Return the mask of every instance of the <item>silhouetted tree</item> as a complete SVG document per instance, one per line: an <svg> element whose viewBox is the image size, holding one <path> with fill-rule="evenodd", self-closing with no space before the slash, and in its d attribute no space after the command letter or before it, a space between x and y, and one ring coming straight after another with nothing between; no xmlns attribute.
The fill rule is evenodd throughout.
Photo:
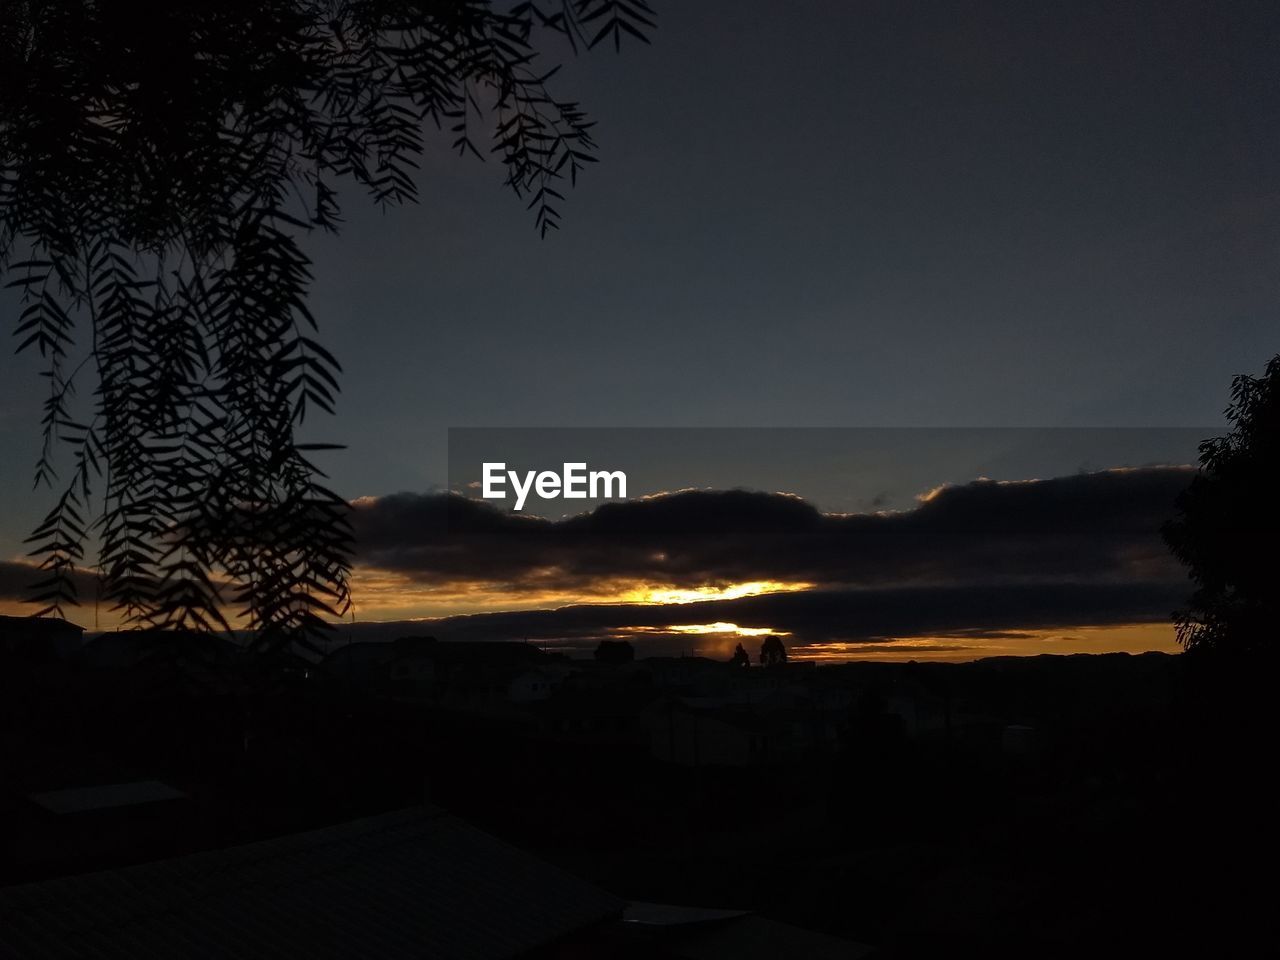
<svg viewBox="0 0 1280 960"><path fill-rule="evenodd" d="M763 640L759 655L759 661L764 666L779 666L787 662L787 653L780 636L770 635Z"/></svg>
<svg viewBox="0 0 1280 960"><path fill-rule="evenodd" d="M634 662L634 649L630 641L602 640L597 647L594 654L595 659L600 663L619 664Z"/></svg>
<svg viewBox="0 0 1280 960"><path fill-rule="evenodd" d="M338 229L340 185L362 187L380 207L414 200L425 125L447 126L459 154L498 156L507 186L526 201L543 236L558 225L560 192L592 158L591 122L573 101L554 98L546 85L557 69L536 62L540 37L558 34L573 50L648 32L654 21L645 0L565 0L552 4L451 0L427 4L388 0L221 0L211 3L133 3L116 0L16 0L0 4L0 265L22 296L17 348L38 350L45 362L44 440L35 482L61 492L32 538L45 573L34 598L51 614L77 602L72 574L94 540L105 597L130 625L223 629L225 604L237 607L261 643L274 644L311 634L348 605L350 538L346 503L324 485L310 455L331 445L299 443L295 431L310 410L333 411L339 364L315 339L307 303L310 263L297 242L300 231ZM77 411L71 397L90 375L91 410ZM53 459L57 447L69 450L71 467L59 477Z"/></svg>
<svg viewBox="0 0 1280 960"><path fill-rule="evenodd" d="M729 662L734 666L745 667L750 666L750 659L747 652L741 643L738 643Z"/></svg>
<svg viewBox="0 0 1280 960"><path fill-rule="evenodd" d="M1232 652L1255 652L1267 645L1274 650L1280 626L1280 456L1280 354L1268 363L1262 378L1242 375L1234 379L1226 415L1233 426L1227 435L1205 441L1200 447L1200 469L1179 500L1177 517L1164 527L1164 536L1172 551L1187 567L1197 586L1187 609L1176 614L1179 640L1187 650L1210 649Z"/></svg>

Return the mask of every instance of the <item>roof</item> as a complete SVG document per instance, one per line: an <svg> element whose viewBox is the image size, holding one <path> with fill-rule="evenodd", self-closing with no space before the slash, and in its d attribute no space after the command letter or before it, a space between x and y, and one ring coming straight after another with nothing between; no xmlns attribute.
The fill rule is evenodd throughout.
<svg viewBox="0 0 1280 960"><path fill-rule="evenodd" d="M85 632L85 628L64 619L51 617L0 615L0 628L12 630L62 632L72 631L81 635Z"/></svg>
<svg viewBox="0 0 1280 960"><path fill-rule="evenodd" d="M534 644L517 641L452 640L438 641L429 638L405 638L395 641L397 651L406 654L425 654L438 661L447 663L526 667L539 665L552 659Z"/></svg>
<svg viewBox="0 0 1280 960"><path fill-rule="evenodd" d="M322 662L323 669L330 670L337 668L344 670L363 669L384 664L393 657L395 650L393 644L377 641L356 641L341 645L329 652Z"/></svg>
<svg viewBox="0 0 1280 960"><path fill-rule="evenodd" d="M697 928L681 939L673 953L685 960L770 960L783 957L793 960L857 960L872 955L875 951L867 945L752 915Z"/></svg>
<svg viewBox="0 0 1280 960"><path fill-rule="evenodd" d="M624 910L623 922L656 927L670 927L694 924L709 923L748 916L750 911L730 909L694 907L639 901L632 901Z"/></svg>
<svg viewBox="0 0 1280 960"><path fill-rule="evenodd" d="M867 945L779 922L740 910L699 908L636 901L627 906L624 916L624 925L653 931L661 935L666 946L664 955L690 960L770 960L783 956L791 960L856 960L870 955L875 951Z"/></svg>
<svg viewBox="0 0 1280 960"><path fill-rule="evenodd" d="M240 649L223 635L204 634L183 630L144 629L140 630L124 630L102 633L87 641L77 654L77 659L85 666L99 668L125 668L135 666L146 661L184 661L226 665L234 662Z"/></svg>
<svg viewBox="0 0 1280 960"><path fill-rule="evenodd" d="M86 812L188 798L186 794L158 780L142 781L65 789L29 794L29 799L52 813L65 814Z"/></svg>
<svg viewBox="0 0 1280 960"><path fill-rule="evenodd" d="M416 808L253 844L114 870L0 889L0 957L52 959L77 957L114 958L271 958L275 960L364 957L476 960L511 957L591 925L621 916L624 902L439 810Z"/></svg>
<svg viewBox="0 0 1280 960"><path fill-rule="evenodd" d="M131 697L190 695L234 696L248 694L252 685L243 669L248 665L242 658L242 650L225 635L204 634L183 630L119 630L95 636L77 651L73 659L86 673L107 686L114 695L126 694Z"/></svg>

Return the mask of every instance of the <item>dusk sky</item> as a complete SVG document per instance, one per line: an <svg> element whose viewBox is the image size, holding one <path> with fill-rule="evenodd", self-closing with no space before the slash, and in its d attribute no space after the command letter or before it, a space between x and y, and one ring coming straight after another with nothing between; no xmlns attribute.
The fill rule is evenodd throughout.
<svg viewBox="0 0 1280 960"><path fill-rule="evenodd" d="M381 213L352 192L341 235L308 241L316 279L310 305L345 372L339 414L307 431L350 448L323 461L338 492L356 502L363 535L355 595L362 620L507 612L676 598L735 605L674 614L670 608L563 614L556 622L448 621L432 627L584 643L619 633L718 652L729 639L777 629L813 653L948 655L1076 649L1170 649L1180 573L1163 556L1156 531L1205 431L1219 429L1232 375L1257 371L1276 350L1280 103L1275 50L1280 13L1272 4L1190 2L1026 4L700 2L663 4L653 45L578 57L555 80L596 118L600 156L565 202L562 231L539 241L525 207L502 189L500 169L439 150L423 159L421 205ZM781 469L766 448L738 474L703 477L668 462L645 491L744 487L764 492L725 521L747 545L712 551L692 520L666 531L690 564L679 572L636 564L624 535L606 540L591 562L557 519L514 522L473 550L513 565L481 574L439 561L438 538L399 518L445 502L448 428L477 427L861 427L1184 428L1110 435L1065 432L1060 455L1042 433L1032 456L909 454L909 434L896 432L897 466L864 476ZM22 540L49 505L48 491L30 491L42 395L35 357L0 358L0 609L12 613ZM964 543L987 545L980 558L892 525L925 524L934 499L968 518ZM811 510L764 536L751 535L760 512L791 504ZM979 533L1004 515L1026 519L1003 538ZM1060 477L1064 486L994 484ZM1028 496L1009 508L981 497ZM0 304L12 318L17 299L6 291ZM639 518L653 499L624 504ZM946 483L952 495L919 500ZM1103 517L1083 534L1081 517Z"/></svg>

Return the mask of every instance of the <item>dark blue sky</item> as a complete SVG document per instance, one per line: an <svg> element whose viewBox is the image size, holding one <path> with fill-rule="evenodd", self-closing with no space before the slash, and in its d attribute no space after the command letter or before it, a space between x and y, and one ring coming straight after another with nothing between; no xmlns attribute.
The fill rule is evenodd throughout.
<svg viewBox="0 0 1280 960"><path fill-rule="evenodd" d="M344 234L308 244L317 261L313 309L347 372L340 416L318 431L352 448L330 462L337 489L352 498L443 484L446 427L482 425L875 425L1190 425L1219 423L1231 374L1259 368L1280 346L1276 317L1280 134L1280 9L1269 3L987 3L739 2L657 3L661 22L652 47L591 54L556 79L599 120L600 162L567 201L562 233L540 242L524 207L501 189L499 168L439 153L424 160L421 205L380 214L348 195ZM11 506L0 526L0 552L10 557L48 498L27 492L38 441L35 360L0 358L0 491Z"/></svg>

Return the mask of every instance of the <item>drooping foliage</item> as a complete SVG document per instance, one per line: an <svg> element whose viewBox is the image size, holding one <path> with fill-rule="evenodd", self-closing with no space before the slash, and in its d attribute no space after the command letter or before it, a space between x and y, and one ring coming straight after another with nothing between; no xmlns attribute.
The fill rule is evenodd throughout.
<svg viewBox="0 0 1280 960"><path fill-rule="evenodd" d="M526 202L542 235L557 227L563 190L592 158L591 122L574 102L555 98L537 52L544 37L568 42L567 51L646 36L654 17L644 0L562 0L555 7L470 0L217 0L6 0L0 4L0 271L21 296L17 343L44 358L43 442L35 482L52 490L53 505L31 539L45 573L34 594L43 612L59 614L78 601L72 575L96 546L102 597L129 625L221 629L233 609L264 646L306 638L347 607L351 537L346 504L327 487L311 455L329 445L303 444L296 433L311 412L332 412L340 367L317 339L307 303L310 263L298 244L301 232L339 228L339 186L358 187L381 206L416 200L415 172L432 128L444 129L457 153L499 160L507 186Z"/></svg>
<svg viewBox="0 0 1280 960"><path fill-rule="evenodd" d="M1188 649L1250 654L1266 651L1275 654L1280 632L1280 480L1280 354L1269 362L1262 377L1242 375L1234 379L1227 416L1233 427L1226 435L1208 440L1200 445L1200 469L1178 501L1178 515L1163 530L1171 550L1186 566L1197 587L1187 609L1176 614L1179 641Z"/></svg>

